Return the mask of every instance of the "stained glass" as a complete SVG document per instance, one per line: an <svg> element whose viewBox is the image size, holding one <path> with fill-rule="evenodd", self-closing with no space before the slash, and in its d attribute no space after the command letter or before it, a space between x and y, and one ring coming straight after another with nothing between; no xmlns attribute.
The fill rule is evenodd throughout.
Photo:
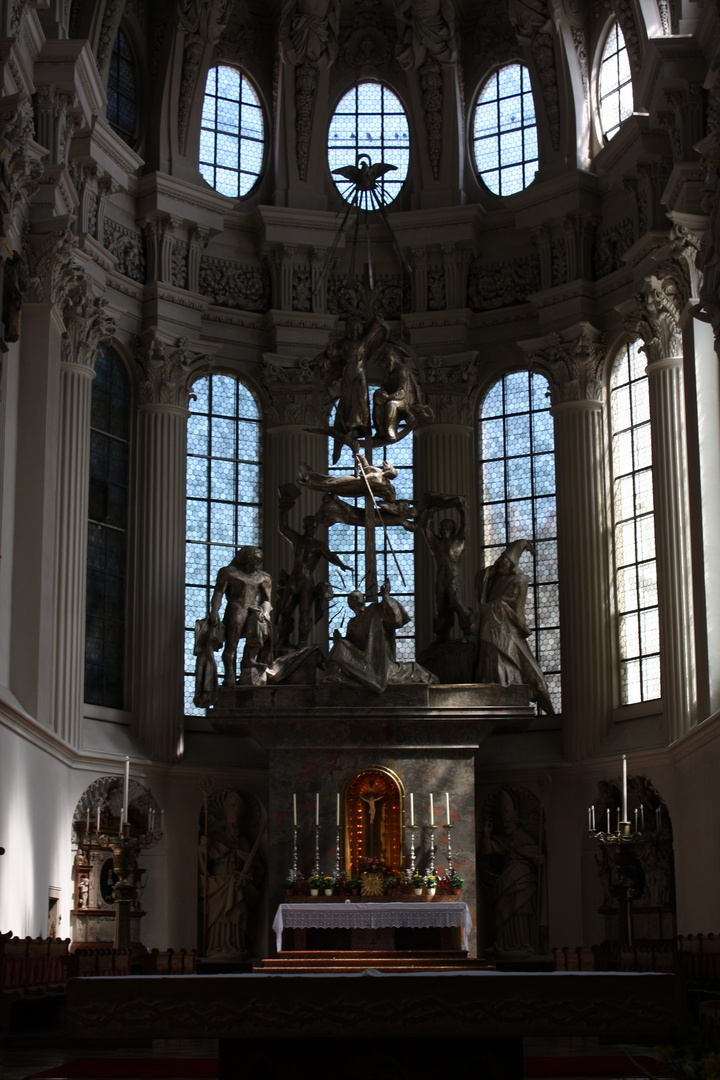
<svg viewBox="0 0 720 1080"><path fill-rule="evenodd" d="M487 566L498 558L508 543L525 537L534 542L535 557L526 552L521 558L520 567L530 578L526 607L527 624L532 628L531 645L546 676L556 711L561 709L559 626L553 421L551 416L547 382L542 376L525 372L507 374L489 389L482 404L479 422L481 492L484 544L483 565Z"/></svg>
<svg viewBox="0 0 720 1080"><path fill-rule="evenodd" d="M260 543L260 414L252 393L234 377L219 374L201 378L193 387L188 424L187 498L186 505L186 570L185 617L186 637L185 712L191 715L202 715L205 711L194 707L194 660L192 649L195 621L207 613L218 570L229 563L240 546Z"/></svg>
<svg viewBox="0 0 720 1080"><path fill-rule="evenodd" d="M610 385L610 404L613 481L615 588L621 673L622 703L629 704L660 696L659 627L655 551L648 382L645 372L645 359L636 341L622 350L613 367Z"/></svg>

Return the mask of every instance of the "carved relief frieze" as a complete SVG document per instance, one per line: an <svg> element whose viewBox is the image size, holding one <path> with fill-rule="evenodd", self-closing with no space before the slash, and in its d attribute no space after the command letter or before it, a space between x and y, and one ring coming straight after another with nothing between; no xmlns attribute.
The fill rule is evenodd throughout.
<svg viewBox="0 0 720 1080"><path fill-rule="evenodd" d="M428 154L434 178L438 179L441 159L442 139L443 105L442 74L441 66L434 57L429 56L419 71Z"/></svg>
<svg viewBox="0 0 720 1080"><path fill-rule="evenodd" d="M146 278L146 262L142 239L140 235L111 219L106 218L104 225L104 245L107 251L116 258L118 271L138 283L143 284Z"/></svg>
<svg viewBox="0 0 720 1080"><path fill-rule="evenodd" d="M568 277L567 256L565 243L559 238L553 238L551 242L552 272L552 287L567 283Z"/></svg>
<svg viewBox="0 0 720 1080"><path fill-rule="evenodd" d="M475 355L468 361L449 363L439 356L435 355L425 360L422 385L428 403L434 412L436 423L471 425L473 421L473 395L477 383L479 371L478 359Z"/></svg>
<svg viewBox="0 0 720 1080"><path fill-rule="evenodd" d="M374 278L374 292L372 300L373 311L391 319L399 318L404 311L409 311L411 306L411 281L404 275L381 275ZM368 289L365 282L356 277L352 282L348 282L346 276L332 275L328 279L327 302L327 309L330 314L346 316L352 314L364 316L368 302Z"/></svg>
<svg viewBox="0 0 720 1080"><path fill-rule="evenodd" d="M447 306L446 297L446 277L445 266L429 268L427 272L427 310L432 311L445 310Z"/></svg>
<svg viewBox="0 0 720 1080"><path fill-rule="evenodd" d="M35 97L36 136L39 143L49 151L48 156L45 160L45 166L59 165L67 166L71 139L82 122L82 115L79 108L76 94L58 90L50 85L37 86Z"/></svg>
<svg viewBox="0 0 720 1080"><path fill-rule="evenodd" d="M25 94L0 99L0 209L2 213L2 235L7 236L16 217L22 207L37 191L43 172L43 166L28 150L28 141L34 137L34 119L31 101Z"/></svg>
<svg viewBox="0 0 720 1080"><path fill-rule="evenodd" d="M468 277L467 296L467 306L474 311L482 311L505 307L527 302L531 294L539 291L541 287L539 257L535 255L527 258L492 264L482 264L478 259L471 265Z"/></svg>
<svg viewBox="0 0 720 1080"><path fill-rule="evenodd" d="M190 387L195 370L205 359L205 355L192 347L188 339L178 339L171 344L154 330L135 339L133 349L134 357L139 369L139 401L141 405L167 405L187 409L190 396Z"/></svg>
<svg viewBox="0 0 720 1080"><path fill-rule="evenodd" d="M603 401L602 371L605 355L605 336L588 323L582 323L575 329L562 334L550 334L541 342L519 343L524 350L530 370L542 373L549 380L551 401L553 405L574 401Z"/></svg>
<svg viewBox="0 0 720 1080"><path fill-rule="evenodd" d="M357 69L366 67L377 68L384 67L391 62L393 53L391 36L384 21L381 0L358 0L351 27L340 36L339 61L342 65Z"/></svg>
<svg viewBox="0 0 720 1080"><path fill-rule="evenodd" d="M583 97L586 104L589 102L589 79L587 55L587 42L584 27L571 25L571 34L582 82L583 92Z"/></svg>
<svg viewBox="0 0 720 1080"><path fill-rule="evenodd" d="M606 276L621 268L624 264L623 256L632 246L635 242L635 224L633 218L627 218L601 231L596 230L593 242L592 262L594 279L598 279Z"/></svg>
<svg viewBox="0 0 720 1080"><path fill-rule="evenodd" d="M247 311L266 312L270 306L270 282L267 270L260 266L245 266L228 261L202 256L200 261L199 280L199 290L201 294L208 297L212 303L221 306L237 308Z"/></svg>
<svg viewBox="0 0 720 1080"><path fill-rule="evenodd" d="M179 26L185 35L180 89L178 105L178 137L181 153L185 153L189 117L196 89L199 70L203 54L207 45L216 46L226 28L236 0L179 0L178 10Z"/></svg>
<svg viewBox="0 0 720 1080"><path fill-rule="evenodd" d="M312 280L310 268L302 266L297 266L293 268L292 289L292 311L309 312L312 310Z"/></svg>
<svg viewBox="0 0 720 1080"><path fill-rule="evenodd" d="M316 65L306 63L298 66L295 70L295 101L296 159L300 181L306 181L313 110L317 85L318 70Z"/></svg>
<svg viewBox="0 0 720 1080"><path fill-rule="evenodd" d="M171 280L173 285L179 288L187 289L188 265L188 244L181 240L175 239L173 243L171 261L172 259L171 276Z"/></svg>
<svg viewBox="0 0 720 1080"><path fill-rule="evenodd" d="M29 5L29 0L11 0L10 23L9 27L11 36L15 37L19 32L23 16Z"/></svg>

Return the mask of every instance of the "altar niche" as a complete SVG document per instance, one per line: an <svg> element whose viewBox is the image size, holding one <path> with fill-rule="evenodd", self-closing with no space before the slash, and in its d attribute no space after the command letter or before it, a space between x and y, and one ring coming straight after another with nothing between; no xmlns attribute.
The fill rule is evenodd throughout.
<svg viewBox="0 0 720 1080"><path fill-rule="evenodd" d="M343 787L342 800L345 816L345 865L349 874L358 875L363 872L369 859L379 860L396 870L402 870L404 866L404 851L403 830L405 795L402 781L391 770L381 766L372 766L360 771L346 781Z"/></svg>

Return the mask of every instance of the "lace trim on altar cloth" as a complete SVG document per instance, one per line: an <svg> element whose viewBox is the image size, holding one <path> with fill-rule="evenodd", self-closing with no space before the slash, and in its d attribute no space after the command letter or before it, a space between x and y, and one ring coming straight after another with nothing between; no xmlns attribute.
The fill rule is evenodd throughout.
<svg viewBox="0 0 720 1080"><path fill-rule="evenodd" d="M326 929L333 928L356 929L451 927L460 927L462 931L462 948L468 950L468 935L472 927L472 920L467 904L463 902L423 903L406 904L396 902L385 904L372 903L364 904L280 904L271 928L276 933L278 953L282 950L282 934L284 929Z"/></svg>

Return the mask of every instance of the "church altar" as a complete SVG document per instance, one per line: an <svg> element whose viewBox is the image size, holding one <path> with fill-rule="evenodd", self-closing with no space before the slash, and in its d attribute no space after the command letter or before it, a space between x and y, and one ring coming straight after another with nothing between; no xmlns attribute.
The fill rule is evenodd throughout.
<svg viewBox="0 0 720 1080"><path fill-rule="evenodd" d="M372 930L386 928L459 928L462 933L462 950L468 950L469 935L473 925L468 905L464 902L418 903L396 901L388 903L347 902L340 904L328 904L306 903L280 904L272 925L276 938L278 954L282 949L282 934L285 929L354 929Z"/></svg>

